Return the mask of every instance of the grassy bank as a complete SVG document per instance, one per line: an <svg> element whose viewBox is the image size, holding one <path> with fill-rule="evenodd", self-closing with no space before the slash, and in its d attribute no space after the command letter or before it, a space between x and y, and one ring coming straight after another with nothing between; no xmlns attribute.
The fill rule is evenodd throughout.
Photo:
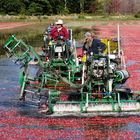
<svg viewBox="0 0 140 140"><path fill-rule="evenodd" d="M109 21L124 20L122 21L131 20L140 20L140 13L134 14L115 14L117 15L113 14L112 15L106 14L97 15L95 14L88 14L82 13L84 14L77 14L61 15L57 15L49 16L45 15L35 16L17 15L18 16L1 15L0 16L0 22L32 22L30 21L35 22L45 22L50 20L54 20L55 21L57 19L61 18L67 20L79 20L83 19L88 20Z"/></svg>
<svg viewBox="0 0 140 140"><path fill-rule="evenodd" d="M43 32L45 28L47 23L37 23L30 25L16 28L12 29L1 30L0 35L0 55L4 54L4 50L2 48L3 45L10 36L14 34L14 36L15 34L17 38L20 39L24 40L25 43L29 44L34 47L42 47L43 45Z"/></svg>
<svg viewBox="0 0 140 140"><path fill-rule="evenodd" d="M44 22L34 22L33 24L21 27L10 29L1 30L0 33L0 55L6 54L5 53L2 47L8 38L12 35L17 35L15 36L19 39L22 39L25 43L30 45L36 48L40 48L44 45L43 38L43 34L44 30L49 23L51 21L48 21ZM78 27L74 27L70 26L68 27L73 29L73 37L76 39L82 38L83 34L87 31L89 31L89 29L84 29L84 28L82 29Z"/></svg>

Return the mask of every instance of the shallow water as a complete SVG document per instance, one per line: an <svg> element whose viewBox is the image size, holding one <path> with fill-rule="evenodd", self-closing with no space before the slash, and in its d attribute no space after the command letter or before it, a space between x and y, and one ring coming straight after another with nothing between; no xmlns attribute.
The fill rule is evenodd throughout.
<svg viewBox="0 0 140 140"><path fill-rule="evenodd" d="M140 140L140 117L136 116L110 117L98 117L100 116L86 118L88 117L81 118L83 117L50 117L38 113L38 108L33 104L29 102L22 103L18 101L19 95L19 85L18 80L19 66L16 65L10 60L4 58L0 60L0 81L1 79L0 86L0 139L3 140L25 139L34 140L50 140L54 139L61 140L71 140L75 139L80 140L134 140Z"/></svg>

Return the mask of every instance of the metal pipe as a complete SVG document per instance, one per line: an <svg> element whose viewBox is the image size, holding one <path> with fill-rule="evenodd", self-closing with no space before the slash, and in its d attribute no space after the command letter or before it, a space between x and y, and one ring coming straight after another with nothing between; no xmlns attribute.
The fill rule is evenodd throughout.
<svg viewBox="0 0 140 140"><path fill-rule="evenodd" d="M25 96L25 89L26 85L27 73L27 64L24 69L24 73L25 73L23 80L23 82L21 86L20 93L20 99L23 100L24 100Z"/></svg>
<svg viewBox="0 0 140 140"><path fill-rule="evenodd" d="M118 105L120 111L121 109L121 104L120 97L120 93L116 93L118 94Z"/></svg>
<svg viewBox="0 0 140 140"><path fill-rule="evenodd" d="M120 44L120 28L118 23L118 57L120 58L121 47Z"/></svg>
<svg viewBox="0 0 140 140"><path fill-rule="evenodd" d="M121 66L122 65L124 70L126 70L126 65L124 56L124 52L122 50L122 57L121 64L122 62Z"/></svg>
<svg viewBox="0 0 140 140"><path fill-rule="evenodd" d="M74 51L73 49L74 52L75 64L77 68L79 66L79 62L77 62L78 60L77 56L76 43L75 38L73 41L73 47Z"/></svg>
<svg viewBox="0 0 140 140"><path fill-rule="evenodd" d="M84 83L85 71L85 64L84 62L82 69L82 86Z"/></svg>
<svg viewBox="0 0 140 140"><path fill-rule="evenodd" d="M86 93L86 102L85 107L87 111L89 101L88 97L88 93Z"/></svg>
<svg viewBox="0 0 140 140"><path fill-rule="evenodd" d="M118 23L118 57L121 58L121 65L122 66L124 67L122 68L126 70L126 66L124 57L124 53L122 49L121 50L120 39L120 27ZM122 53L122 57L121 57L121 53Z"/></svg>

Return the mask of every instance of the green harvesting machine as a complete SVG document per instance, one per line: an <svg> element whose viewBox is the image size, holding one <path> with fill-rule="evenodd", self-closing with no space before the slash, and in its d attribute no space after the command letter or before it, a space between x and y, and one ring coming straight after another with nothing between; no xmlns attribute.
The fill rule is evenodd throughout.
<svg viewBox="0 0 140 140"><path fill-rule="evenodd" d="M139 92L134 92L129 88L127 87L125 83L129 77L129 74L126 67L124 59L123 50L121 47L119 34L117 39L110 39L106 38L101 40L106 46L106 50L103 52L99 52L99 54L91 54L90 56L86 54L80 57L78 52L82 50L82 48L76 48L76 41L71 37L69 43L60 39L56 42L52 40L46 45L45 44L44 54L40 55L36 52L32 46L28 45L22 40L17 39L13 34L6 42L3 46L9 58L11 58L16 63L20 65L20 100L26 103L26 100L32 100L36 102L40 108L43 106L43 111L49 114L56 113L64 114L62 113L80 113L82 114L87 113L120 112L139 112L140 108L140 96Z"/></svg>

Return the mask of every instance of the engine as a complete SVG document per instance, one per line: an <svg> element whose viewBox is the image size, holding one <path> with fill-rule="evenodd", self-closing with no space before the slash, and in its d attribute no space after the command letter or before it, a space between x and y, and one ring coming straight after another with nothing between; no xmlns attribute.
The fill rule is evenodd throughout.
<svg viewBox="0 0 140 140"><path fill-rule="evenodd" d="M98 55L93 55L88 58L86 62L86 68L85 73L86 71L86 76L84 76L89 78L85 78L85 80L88 84L87 89L93 92L108 93L114 92L113 91L117 84L124 84L125 82L129 77L129 72L128 74L127 70L121 70L120 67L120 63L118 63L119 59L114 56L116 55L107 55L102 54ZM90 85L92 86L89 86Z"/></svg>

